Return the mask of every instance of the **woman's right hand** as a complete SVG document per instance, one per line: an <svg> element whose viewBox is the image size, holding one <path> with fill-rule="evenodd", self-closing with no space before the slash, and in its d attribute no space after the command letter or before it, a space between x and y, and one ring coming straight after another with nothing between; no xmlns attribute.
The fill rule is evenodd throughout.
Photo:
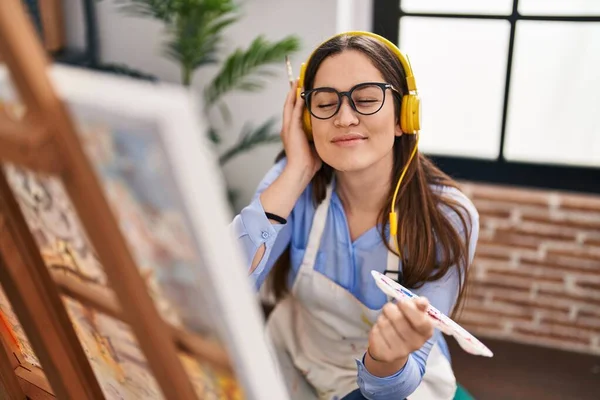
<svg viewBox="0 0 600 400"><path fill-rule="evenodd" d="M306 178L308 183L321 167L322 162L313 145L308 140L306 133L304 132L302 119L305 103L304 99L296 95L297 92L298 80L296 80L287 95L283 112L283 124L281 132L281 137L286 155L287 159L287 164L286 168L292 169Z"/></svg>

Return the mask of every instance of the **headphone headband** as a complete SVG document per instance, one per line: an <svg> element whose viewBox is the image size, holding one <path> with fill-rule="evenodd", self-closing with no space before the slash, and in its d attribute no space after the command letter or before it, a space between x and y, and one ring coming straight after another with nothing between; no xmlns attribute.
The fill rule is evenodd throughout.
<svg viewBox="0 0 600 400"><path fill-rule="evenodd" d="M417 91L416 83L410 63L407 56L403 54L397 46L386 38L371 32L365 31L349 31L337 34L329 38L316 47L310 55L304 64L304 66L309 63L317 49L318 49L325 43L340 36L367 36L375 39L382 43L397 56L406 74L406 80L409 92ZM301 79L302 83L304 80L304 72L305 68L302 68Z"/></svg>

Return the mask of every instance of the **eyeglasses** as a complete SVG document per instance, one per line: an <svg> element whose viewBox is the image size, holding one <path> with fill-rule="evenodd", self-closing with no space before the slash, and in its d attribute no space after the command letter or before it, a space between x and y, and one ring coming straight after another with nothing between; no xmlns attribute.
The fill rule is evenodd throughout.
<svg viewBox="0 0 600 400"><path fill-rule="evenodd" d="M343 96L348 97L351 108L358 113L362 115L371 115L377 113L382 107L385 101L385 94L387 89L390 89L396 93L400 94L391 84L383 83L368 82L356 85L348 91L344 92L340 92L333 88L323 87L312 89L301 93L301 97L305 99L307 107L311 115L318 119L328 119L334 116L338 112L341 107Z"/></svg>

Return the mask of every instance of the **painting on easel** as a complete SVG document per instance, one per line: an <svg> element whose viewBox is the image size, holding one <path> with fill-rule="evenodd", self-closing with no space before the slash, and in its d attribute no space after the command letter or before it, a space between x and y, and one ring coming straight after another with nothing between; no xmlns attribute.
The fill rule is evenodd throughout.
<svg viewBox="0 0 600 400"><path fill-rule="evenodd" d="M204 140L203 126L196 116L201 108L184 88L143 82L60 66L52 66L50 78L60 98L65 102L76 125L82 148L94 171L153 302L161 317L171 328L193 333L225 349L233 365L233 372L223 371L183 351L177 353L198 397L204 399L243 399L285 398L284 389L276 373L275 361L270 355L264 335L259 307L226 230L228 213L225 192L209 146ZM103 265L86 233L61 179L4 162L3 171L46 266L57 281L73 282L90 290L110 291ZM105 397L109 399L164 399L130 328L122 320L97 310L71 296L63 295L62 299L76 333ZM6 299L0 295L0 307L9 328L25 359L34 366L39 364ZM23 110L5 70L0 69L0 107L18 121Z"/></svg>

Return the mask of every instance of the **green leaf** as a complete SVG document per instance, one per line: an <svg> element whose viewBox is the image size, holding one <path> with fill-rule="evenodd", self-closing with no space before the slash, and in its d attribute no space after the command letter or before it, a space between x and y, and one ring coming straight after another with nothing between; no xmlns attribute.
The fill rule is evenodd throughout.
<svg viewBox="0 0 600 400"><path fill-rule="evenodd" d="M127 14L145 17L151 17L169 23L176 14L176 0L119 0L115 3L121 7L119 8Z"/></svg>
<svg viewBox="0 0 600 400"><path fill-rule="evenodd" d="M220 136L219 136L218 132L214 126L210 126L207 134L209 139L212 143L216 145L220 144L221 140Z"/></svg>
<svg viewBox="0 0 600 400"><path fill-rule="evenodd" d="M155 18L164 22L168 38L164 46L164 53L166 57L176 62L181 66L183 83L189 85L192 73L201 66L216 63L219 59L219 53L222 42L223 31L232 24L239 20L239 7L233 0L120 0L121 8L130 14Z"/></svg>
<svg viewBox="0 0 600 400"><path fill-rule="evenodd" d="M205 91L205 104L209 106L215 103L225 94L232 90L255 91L263 88L266 82L258 78L266 76L272 76L273 72L265 68L269 64L277 64L278 68L284 71L284 62L285 55L295 52L300 48L299 39L295 36L289 36L280 41L270 42L260 35L250 45L247 50L237 49L224 61L222 68Z"/></svg>
<svg viewBox="0 0 600 400"><path fill-rule="evenodd" d="M248 151L261 144L274 143L280 142L280 137L279 130L274 128L277 122L276 118L272 117L254 130L248 123L243 127L238 142L231 147L221 155L219 159L220 165L224 165L238 154Z"/></svg>

